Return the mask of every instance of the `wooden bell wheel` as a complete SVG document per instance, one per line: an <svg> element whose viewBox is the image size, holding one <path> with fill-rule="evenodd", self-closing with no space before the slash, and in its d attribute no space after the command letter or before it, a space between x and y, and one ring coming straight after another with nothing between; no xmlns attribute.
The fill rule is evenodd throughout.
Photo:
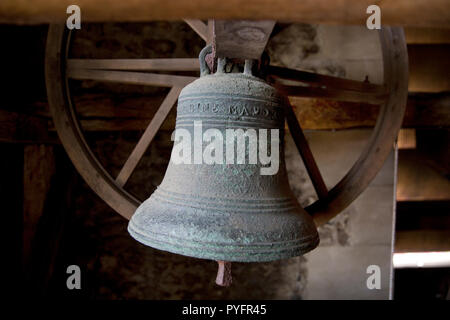
<svg viewBox="0 0 450 320"><path fill-rule="evenodd" d="M69 53L71 34L64 25L50 25L48 33L46 55L46 80L48 99L55 127L66 151L78 171L92 189L110 206L128 220L142 201L123 188L125 184L155 136L164 120L175 103L182 88L197 78L190 76L173 74L174 71L198 71L198 59L69 59ZM267 67L268 76L281 91L290 96L311 97L357 102L366 102L380 105L379 115L370 140L358 159L346 175L332 189L328 190L313 157L293 110L288 111L287 122L294 141L301 155L318 197L317 201L305 209L311 214L318 226L328 221L348 206L363 192L379 171L392 149L401 125L406 105L408 77L408 67L406 44L402 27L383 27L379 32L383 61L384 84L380 85L272 66ZM105 170L87 143L77 117L76 108L72 100L69 79L91 80L166 87L170 90L118 175L114 177ZM206 42L207 38L207 27L202 21L186 21ZM170 71L166 75L160 71Z"/></svg>

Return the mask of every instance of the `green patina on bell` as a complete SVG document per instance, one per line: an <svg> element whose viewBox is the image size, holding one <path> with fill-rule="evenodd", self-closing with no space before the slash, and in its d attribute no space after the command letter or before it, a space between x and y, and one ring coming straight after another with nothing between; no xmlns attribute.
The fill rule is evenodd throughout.
<svg viewBox="0 0 450 320"><path fill-rule="evenodd" d="M250 73L251 64L247 61L244 73L225 73L223 60L219 60L218 71L210 75L204 59L209 50L207 46L200 55L201 77L183 89L178 99L176 129L185 129L194 137L197 124L201 121L203 132L214 127L226 138L226 129L254 130L260 139L260 129L279 129L279 164L274 174L262 174L262 170L269 165L260 163L226 164L225 158L223 164L191 163L176 163L173 153L163 181L157 189L136 211L128 225L128 231L138 241L153 248L193 257L225 261L258 262L288 258L304 254L318 246L319 238L313 220L299 204L289 187L284 160L284 111L287 101L271 86ZM245 159L249 159L251 150L247 142L244 152ZM195 158L195 146L191 145L190 160ZM269 140L267 150L271 149L274 140ZM241 151L235 148L236 156ZM224 144L224 153L228 139ZM209 143L203 142L203 148Z"/></svg>

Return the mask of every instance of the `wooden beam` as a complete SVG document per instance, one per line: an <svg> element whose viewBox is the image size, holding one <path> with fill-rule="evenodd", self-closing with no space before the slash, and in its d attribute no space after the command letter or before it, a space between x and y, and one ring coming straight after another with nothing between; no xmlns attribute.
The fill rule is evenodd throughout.
<svg viewBox="0 0 450 320"><path fill-rule="evenodd" d="M23 291L29 297L43 297L48 295L49 285L56 272L57 263L63 239L64 229L73 212L74 190L78 176L62 147L57 146L51 151L48 146L41 148L37 146L30 150L30 155L28 168L32 170L27 175L30 179L27 192L36 193L28 195L31 206L30 208L36 215L30 222L34 224L39 216L39 223L35 226L31 256L30 267ZM50 160L54 153L54 169L47 164L40 162ZM32 188L39 188L45 184L45 194ZM45 200L34 198L37 196L43 196ZM48 176L54 170L52 178ZM38 172L33 172L33 168Z"/></svg>
<svg viewBox="0 0 450 320"><path fill-rule="evenodd" d="M396 232L395 247L395 253L406 252L419 252L442 251L450 251L450 243L449 230L404 230Z"/></svg>
<svg viewBox="0 0 450 320"><path fill-rule="evenodd" d="M163 71L199 71L199 60L195 58L180 58L166 59L160 58L162 59L67 59L67 69L94 69L107 70L152 71L156 70Z"/></svg>
<svg viewBox="0 0 450 320"><path fill-rule="evenodd" d="M207 24L200 20L190 19L184 19L185 22L202 38L205 42L208 41L209 36L209 32Z"/></svg>
<svg viewBox="0 0 450 320"><path fill-rule="evenodd" d="M387 94L377 94L367 93L356 91L349 91L338 90L331 88L312 87L308 87L296 85L286 85L274 84L275 88L276 88L283 94L290 97L302 97L324 99L337 101L354 102L364 103L379 104L383 103L387 98Z"/></svg>
<svg viewBox="0 0 450 320"><path fill-rule="evenodd" d="M124 84L145 85L152 86L173 87L171 86L183 87L197 79L196 77L151 73L121 71L101 70L93 69L75 69L67 68L67 74L69 78L81 80L93 80L109 82L114 82Z"/></svg>
<svg viewBox="0 0 450 320"><path fill-rule="evenodd" d="M38 225L43 214L44 210L45 201L50 188L52 178L55 172L55 160L53 150L53 146L45 145L31 144L24 147L23 187L23 248L22 252L23 256L23 267L26 274L30 272L33 245Z"/></svg>
<svg viewBox="0 0 450 320"><path fill-rule="evenodd" d="M141 119L115 119L84 119L80 121L82 127L84 131L91 132L97 132L95 131L104 132L130 131L144 131L147 127L151 119L147 118ZM173 117L172 126L166 126L162 125L161 129L169 131L175 129L175 119ZM49 130L55 130L53 126Z"/></svg>
<svg viewBox="0 0 450 320"><path fill-rule="evenodd" d="M301 125L304 130L317 130L344 129L362 127L374 127L379 111L379 106L369 104L349 102L344 102L311 98L306 98L290 97L289 99L296 115Z"/></svg>
<svg viewBox="0 0 450 320"><path fill-rule="evenodd" d="M76 109L81 119L95 118L100 119L105 119L114 118L127 120L127 118L131 119L135 118L137 119L141 118L146 119L152 118L163 101L166 95L162 92L161 94L149 95L119 95L115 96L110 94L101 93L95 94L84 94L73 98ZM170 92L166 88L167 93Z"/></svg>
<svg viewBox="0 0 450 320"><path fill-rule="evenodd" d="M95 21L138 21L196 19L206 20L210 18L220 19L261 20L268 19L284 21L299 21L307 23L348 24L365 25L368 15L366 11L368 6L374 4L374 0L344 0L340 1L324 0L307 1L287 0L249 0L245 1L233 0L225 1L201 0L177 1L176 6L172 1L144 0L125 1L119 0L102 0L98 1L84 0L78 0L76 4L81 8L82 22ZM380 6L382 14L382 23L386 25L402 25L440 27L450 27L450 13L447 0L417 0L413 3L409 0L389 0L375 3ZM0 23L39 23L60 22L64 23L68 16L65 11L69 5L74 4L73 0L44 0L34 1L31 5L28 1L2 0L0 4Z"/></svg>
<svg viewBox="0 0 450 320"><path fill-rule="evenodd" d="M303 98L291 97L290 100L298 119L304 129L343 129L359 127L370 127L374 125L378 115L379 107L374 105L360 103L342 102L318 99ZM402 126L405 128L421 128L444 127L450 127L450 93L431 94L419 93L410 93L408 97L407 106Z"/></svg>
<svg viewBox="0 0 450 320"><path fill-rule="evenodd" d="M377 94L382 96L387 94L386 90L384 86L367 82L348 79L304 71L275 66L268 66L267 71L275 81L278 77L285 80L292 80L303 84L307 84L313 87L326 87L327 89L331 88L337 90L355 91L362 93L370 93Z"/></svg>

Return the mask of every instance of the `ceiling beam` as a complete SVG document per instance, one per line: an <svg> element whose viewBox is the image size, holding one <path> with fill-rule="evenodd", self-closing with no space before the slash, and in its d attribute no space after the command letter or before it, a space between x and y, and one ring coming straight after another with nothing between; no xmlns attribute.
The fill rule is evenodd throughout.
<svg viewBox="0 0 450 320"><path fill-rule="evenodd" d="M93 21L101 22L110 21L136 21L196 19L218 19L261 20L296 21L308 23L347 24L365 25L368 17L366 10L368 6L374 4L374 0L343 0L339 1L329 0L300 1L296 0L248 0L244 1L236 0L223 1L215 0L201 0L179 1L175 4L171 1L147 0L124 1L120 0L77 0L76 4L81 8L82 22ZM448 0L416 0L412 2L408 0L388 0L386 1L376 1L381 9L382 24L389 25L440 27L450 28L450 10L448 10ZM74 3L72 0L39 0L33 1L1 0L0 5L0 22L20 24L26 23L33 24L56 22L64 22L67 18L66 8Z"/></svg>

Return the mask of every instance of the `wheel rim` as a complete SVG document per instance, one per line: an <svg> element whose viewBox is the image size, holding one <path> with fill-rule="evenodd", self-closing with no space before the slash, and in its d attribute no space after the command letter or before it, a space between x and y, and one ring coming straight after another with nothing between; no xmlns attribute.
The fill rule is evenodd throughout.
<svg viewBox="0 0 450 320"><path fill-rule="evenodd" d="M305 208L313 217L317 225L322 225L334 217L356 199L375 177L391 151L402 122L404 112L406 107L408 67L406 44L402 28L384 27L379 32L383 56L384 74L384 85L389 93L387 101L381 105L380 112L373 133L365 149L348 173L324 196L311 205ZM119 184L103 167L88 146L75 113L70 93L66 71L66 64L70 39L70 34L63 25L50 25L48 35L46 57L46 79L47 91L50 108L56 129L65 149L78 171L93 190L110 206L125 218L130 219L136 209L141 202L123 188L123 183ZM294 126L290 124L288 128L292 131L299 129Z"/></svg>

